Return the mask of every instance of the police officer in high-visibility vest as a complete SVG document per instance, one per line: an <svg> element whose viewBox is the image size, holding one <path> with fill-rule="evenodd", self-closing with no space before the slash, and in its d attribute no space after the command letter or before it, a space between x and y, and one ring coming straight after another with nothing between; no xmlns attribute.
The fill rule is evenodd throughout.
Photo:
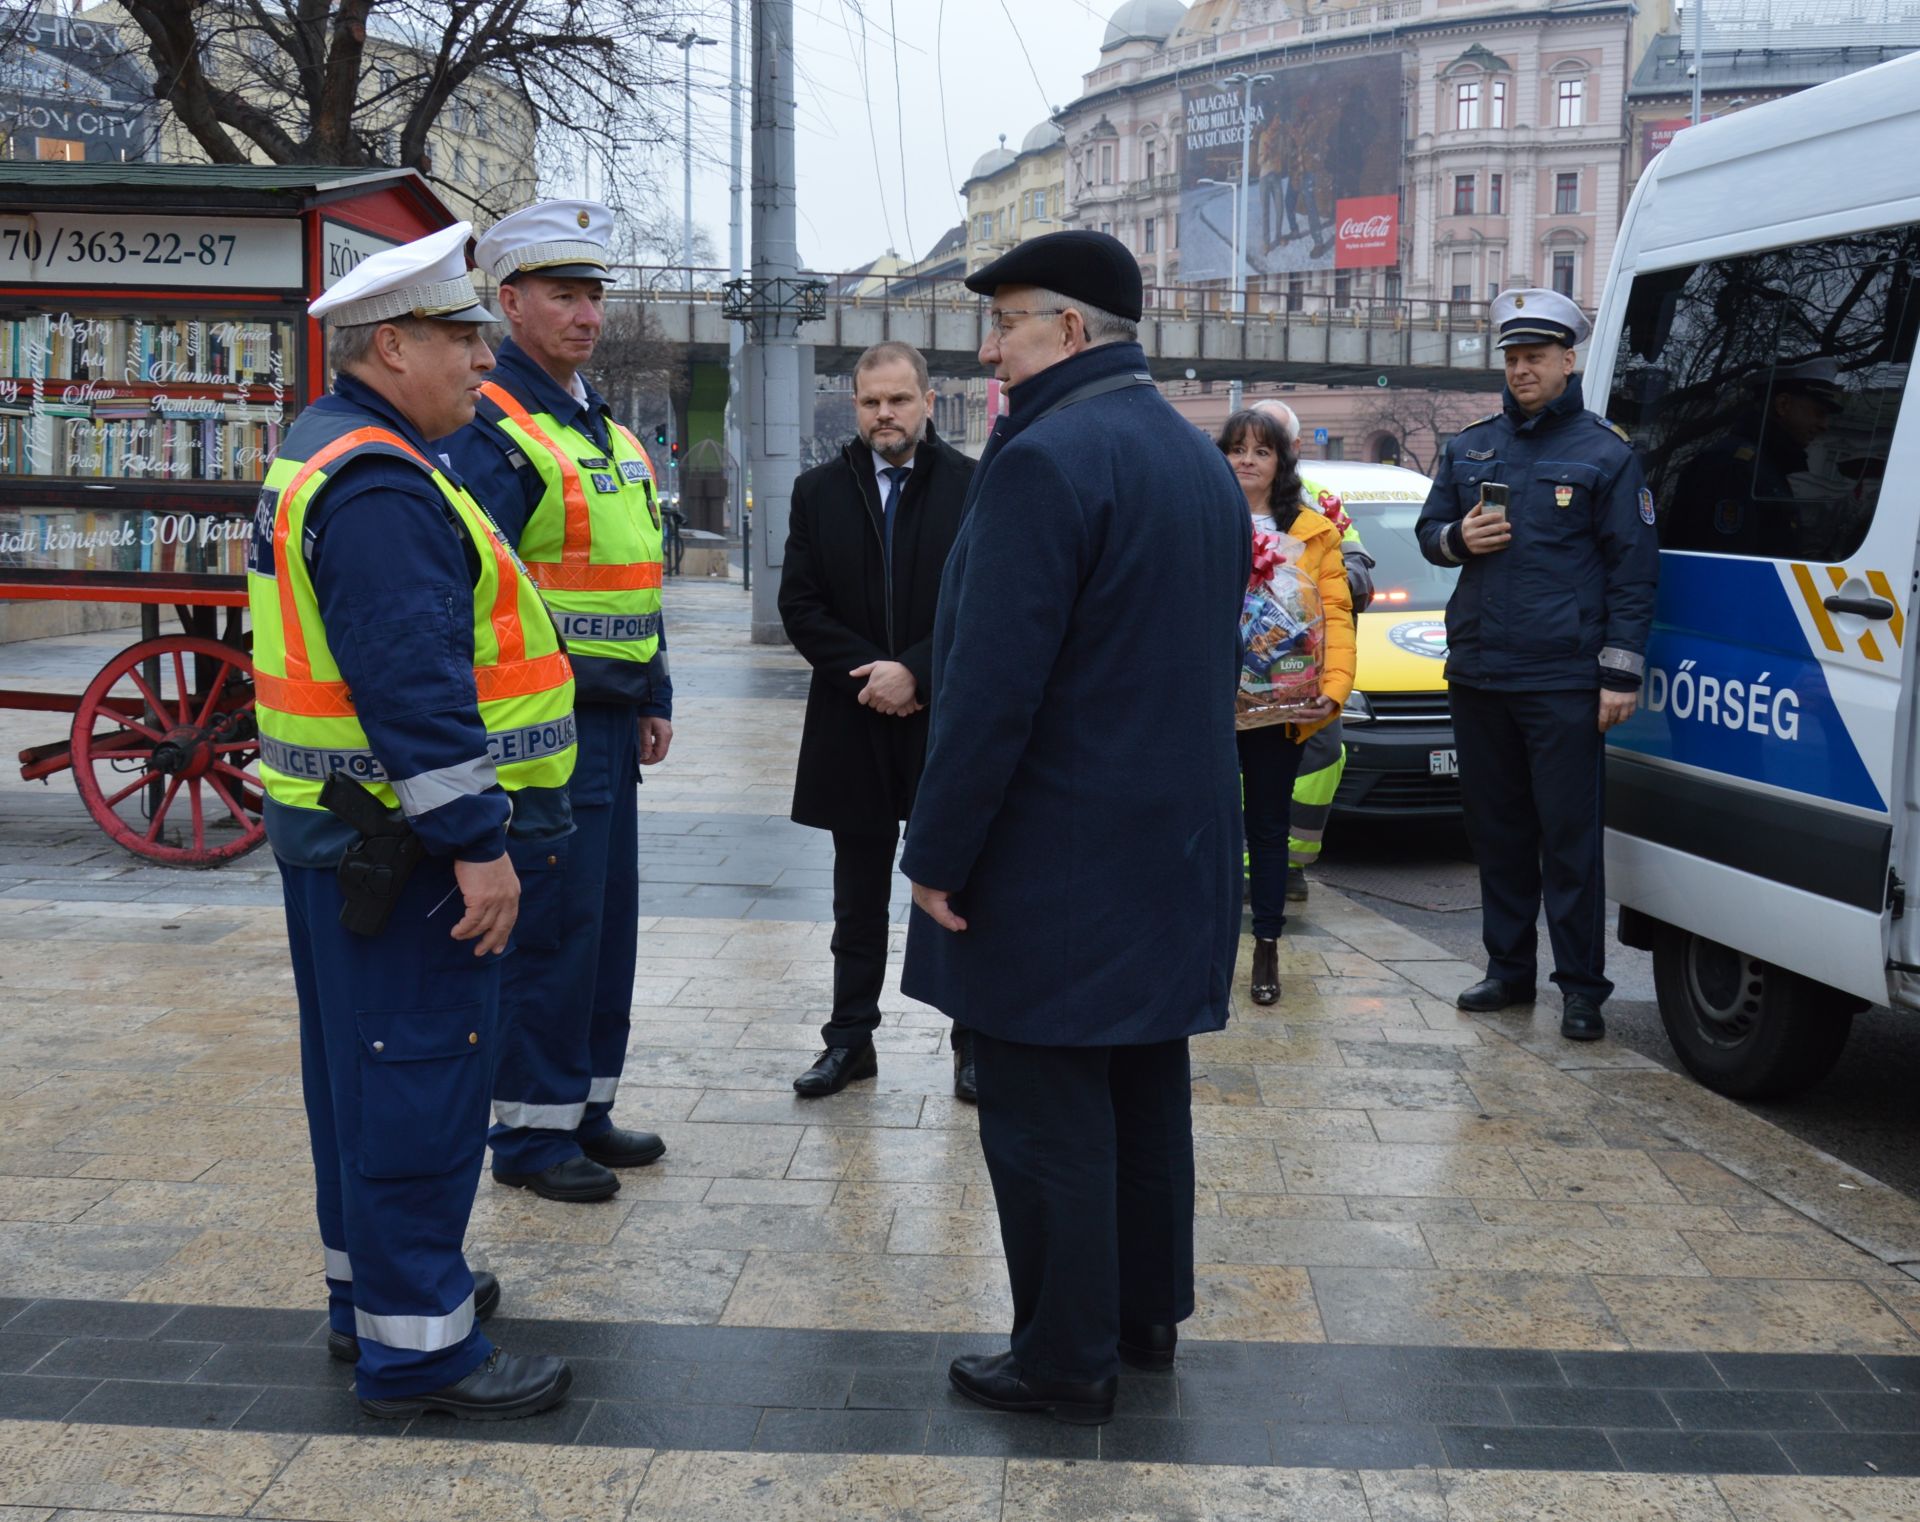
<svg viewBox="0 0 1920 1522"><path fill-rule="evenodd" d="M574 766L573 677L556 628L515 556L428 442L467 421L492 360L480 325L497 319L478 301L466 267L467 223L367 258L309 307L325 324L335 386L290 427L261 492L248 563L265 825L281 872L300 1018L302 1079L314 1161L333 1356L356 1362L356 1390L368 1414L397 1418L429 1411L489 1420L534 1414L564 1400L572 1375L562 1360L498 1352L478 1328L501 1298L492 1275L470 1272L461 1250L483 1157L503 961L521 901L515 859L539 861L569 830L566 784Z"/></svg>
<svg viewBox="0 0 1920 1522"><path fill-rule="evenodd" d="M1458 1007L1482 1013L1534 1002L1538 922L1543 900L1567 1040L1592 1041L1606 1033L1601 1007L1613 988L1604 973L1606 901L1603 882L1604 734L1635 711L1653 618L1659 556L1654 501L1625 432L1585 407L1574 354L1592 328L1576 303L1554 290L1528 289L1503 292L1492 305L1507 378L1502 410L1467 425L1445 447L1415 530L1423 553L1433 563L1461 567L1447 610L1447 677L1459 759L1465 824L1479 867L1488 976L1457 996Z"/></svg>
<svg viewBox="0 0 1920 1522"><path fill-rule="evenodd" d="M542 202L498 222L475 247L479 267L500 282L499 300L511 331L469 426L441 445L521 555L567 642L578 684L579 762L570 787L575 833L546 869L526 881L527 913L503 978L506 1039L494 1091L494 1179L557 1200L585 1203L609 1198L621 1187L616 1169L650 1164L666 1150L657 1134L614 1126L611 1112L625 1060L637 950L637 769L664 760L672 738L671 699L661 610L662 520L653 468L643 448L581 375L601 333L612 215L602 204L572 200Z"/></svg>

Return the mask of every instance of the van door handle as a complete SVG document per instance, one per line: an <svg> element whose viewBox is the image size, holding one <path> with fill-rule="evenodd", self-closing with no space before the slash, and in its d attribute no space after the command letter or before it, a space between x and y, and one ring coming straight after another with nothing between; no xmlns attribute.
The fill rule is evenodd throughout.
<svg viewBox="0 0 1920 1522"><path fill-rule="evenodd" d="M1891 601L1877 597L1862 598L1833 595L1824 599L1823 606L1830 612L1856 615L1873 620L1886 620L1892 618L1897 610Z"/></svg>

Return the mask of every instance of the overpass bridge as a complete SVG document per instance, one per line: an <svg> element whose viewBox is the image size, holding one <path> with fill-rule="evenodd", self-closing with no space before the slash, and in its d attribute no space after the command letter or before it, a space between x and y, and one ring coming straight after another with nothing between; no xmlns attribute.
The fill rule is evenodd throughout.
<svg viewBox="0 0 1920 1522"><path fill-rule="evenodd" d="M1204 293L1187 288L1150 288L1139 334L1155 378L1488 391L1500 386L1503 368L1492 338L1488 304L1456 301L1361 299L1336 307L1331 296L1255 293L1248 314L1201 309ZM977 354L987 327L987 300L950 281L930 289L924 278L825 276L819 318L800 329L817 373L846 374L864 349L883 340L905 341L924 352L934 375L962 377L979 373ZM685 268L628 267L618 269L609 304L640 303L668 342L687 346L691 365L725 364L733 321L723 315L725 271L695 269L690 292Z"/></svg>

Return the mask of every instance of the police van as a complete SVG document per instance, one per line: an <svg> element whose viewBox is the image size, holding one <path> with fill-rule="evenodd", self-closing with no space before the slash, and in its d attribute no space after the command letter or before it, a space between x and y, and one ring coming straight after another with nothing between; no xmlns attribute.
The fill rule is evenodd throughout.
<svg viewBox="0 0 1920 1522"><path fill-rule="evenodd" d="M1854 1014L1871 1002L1920 1011L1920 905L1907 902L1920 877L1920 772L1912 633L1920 520L1920 391L1909 385L1920 314L1920 54L1682 132L1640 178L1623 220L1586 367L1587 398L1630 434L1652 489L1662 550L1658 605L1639 712L1609 734L1606 866L1623 942L1653 951L1660 1012L1680 1060L1704 1084L1740 1098L1786 1095L1820 1080L1839 1057Z"/></svg>

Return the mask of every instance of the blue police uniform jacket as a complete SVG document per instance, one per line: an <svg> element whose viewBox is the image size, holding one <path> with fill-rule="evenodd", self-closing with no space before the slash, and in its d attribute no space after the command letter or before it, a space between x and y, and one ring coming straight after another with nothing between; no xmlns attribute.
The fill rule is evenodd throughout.
<svg viewBox="0 0 1920 1522"><path fill-rule="evenodd" d="M516 547L546 489L539 471L501 428L481 416L435 446L461 474L467 487L508 541ZM604 452L611 449L610 405L581 377L587 400L582 403L509 338L500 343L492 380L506 387L533 412L548 414L592 439ZM666 631L663 620L657 653L645 666L630 662L594 661L576 668L576 702L582 705L603 704L629 707L642 717L672 718L672 686L668 668Z"/></svg>
<svg viewBox="0 0 1920 1522"><path fill-rule="evenodd" d="M1446 447L1415 531L1426 559L1461 571L1446 611L1448 682L1503 691L1637 689L1643 673L1659 572L1654 503L1628 439L1615 425L1586 410L1578 375L1560 396L1530 417L1506 394L1502 411L1468 425ZM1504 550L1479 556L1467 552L1459 526L1488 482L1508 485L1512 539Z"/></svg>

